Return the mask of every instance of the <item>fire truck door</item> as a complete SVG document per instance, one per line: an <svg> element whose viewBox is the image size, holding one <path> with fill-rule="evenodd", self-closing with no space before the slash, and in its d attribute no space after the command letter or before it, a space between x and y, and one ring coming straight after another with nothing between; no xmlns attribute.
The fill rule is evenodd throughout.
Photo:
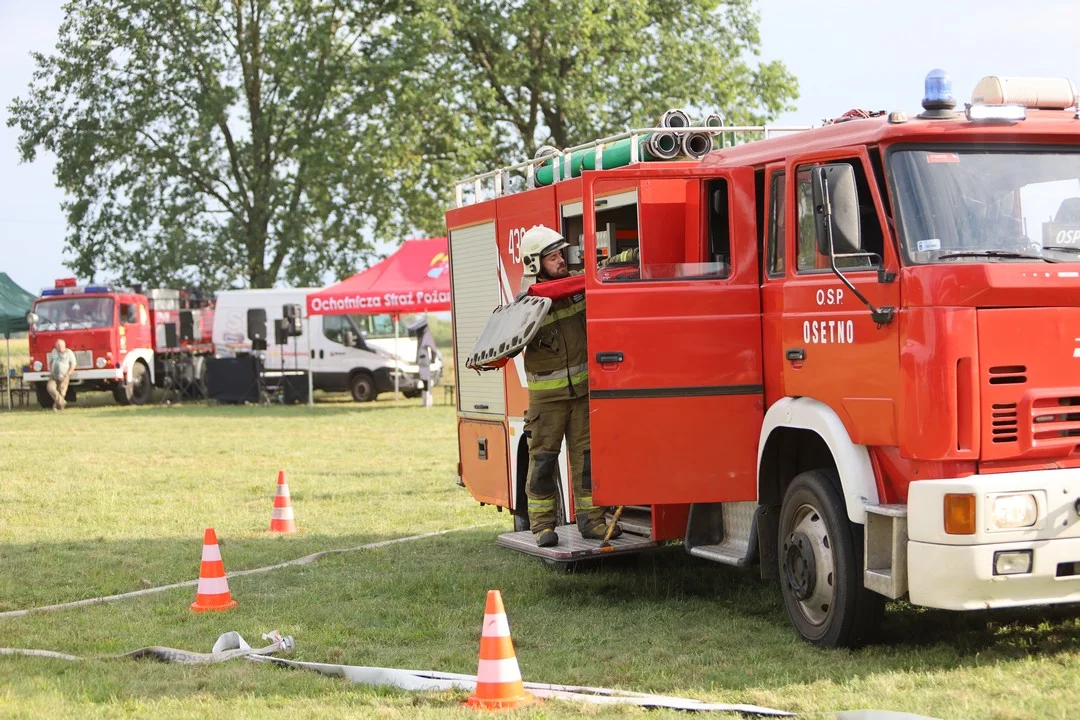
<svg viewBox="0 0 1080 720"><path fill-rule="evenodd" d="M677 176L665 171L609 171L586 180L584 194L586 247L592 480L594 501L604 506L754 500L757 439L763 415L760 296L756 251L753 171L736 169L706 176ZM626 180L615 177L633 178L634 191L626 191ZM597 267L605 252L611 260Z"/></svg>
<svg viewBox="0 0 1080 720"><path fill-rule="evenodd" d="M769 351L782 353L785 395L815 398L829 406L843 421L855 443L870 445L896 445L895 404L899 378L898 319L880 325L873 320L869 309L831 269L826 243L820 242L814 220L812 167L828 163L847 164L855 169L855 184L858 198L862 249L882 257L886 269L894 273L898 265L891 243L887 242L875 183L867 182L867 167L861 158L841 158L797 165L789 190L787 235L794 262L789 262L783 292L782 346ZM837 264L846 278L875 308L900 307L900 282L881 279L872 259L864 257L837 258Z"/></svg>

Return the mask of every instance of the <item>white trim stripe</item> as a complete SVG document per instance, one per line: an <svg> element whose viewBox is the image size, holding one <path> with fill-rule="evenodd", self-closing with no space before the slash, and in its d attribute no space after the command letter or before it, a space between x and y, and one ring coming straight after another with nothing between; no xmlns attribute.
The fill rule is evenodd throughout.
<svg viewBox="0 0 1080 720"><path fill-rule="evenodd" d="M200 595L215 595L224 594L229 592L228 583L226 577L212 578L204 578L200 577L197 592Z"/></svg>
<svg viewBox="0 0 1080 720"><path fill-rule="evenodd" d="M497 660L479 660L477 676L477 682L492 683L504 683L521 681L522 679L516 657Z"/></svg>
<svg viewBox="0 0 1080 720"><path fill-rule="evenodd" d="M287 484L285 485L278 485L276 493L277 496L290 497L289 490Z"/></svg>
<svg viewBox="0 0 1080 720"><path fill-rule="evenodd" d="M290 506L285 508L272 508L272 519L281 520L290 520L294 519L293 510Z"/></svg>
<svg viewBox="0 0 1080 720"><path fill-rule="evenodd" d="M218 561L222 560L219 545L215 544L213 545L204 545L202 552L202 562L213 561Z"/></svg>
<svg viewBox="0 0 1080 720"><path fill-rule="evenodd" d="M486 637L510 637L510 632L507 618L504 612L495 614L485 614L483 624L483 630L482 635Z"/></svg>

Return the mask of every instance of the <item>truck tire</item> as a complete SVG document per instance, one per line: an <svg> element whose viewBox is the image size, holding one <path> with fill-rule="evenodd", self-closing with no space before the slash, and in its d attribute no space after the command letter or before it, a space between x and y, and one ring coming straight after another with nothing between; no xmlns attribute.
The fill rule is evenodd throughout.
<svg viewBox="0 0 1080 720"><path fill-rule="evenodd" d="M130 405L130 399L128 395L128 389L126 383L119 382L112 388L112 392L115 402L119 405Z"/></svg>
<svg viewBox="0 0 1080 720"><path fill-rule="evenodd" d="M357 402L369 402L375 399L376 395L375 384L373 376L365 371L355 373L350 379L348 387L353 400Z"/></svg>
<svg viewBox="0 0 1080 720"><path fill-rule="evenodd" d="M53 407L53 400L48 391L46 382L37 382L34 383L37 400L40 406L45 409L49 409Z"/></svg>
<svg viewBox="0 0 1080 720"><path fill-rule="evenodd" d="M152 399L153 388L148 369L142 361L135 361L132 366L129 381L118 385L113 390L114 398L119 405L144 405Z"/></svg>
<svg viewBox="0 0 1080 720"><path fill-rule="evenodd" d="M865 643L880 622L886 598L865 588L863 580L863 546L862 527L849 522L836 470L812 470L796 476L785 493L779 521L778 547L780 583L788 617L799 634L818 647L857 647Z"/></svg>

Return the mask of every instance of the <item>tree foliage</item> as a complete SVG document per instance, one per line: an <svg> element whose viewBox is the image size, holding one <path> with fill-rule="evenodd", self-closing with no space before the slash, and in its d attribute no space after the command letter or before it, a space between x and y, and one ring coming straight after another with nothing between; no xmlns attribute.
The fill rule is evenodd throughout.
<svg viewBox="0 0 1080 720"><path fill-rule="evenodd" d="M55 53L35 55L38 67L26 96L12 102L10 123L21 127L20 155L30 161L43 149L57 155L56 181L65 192L72 268L85 277L104 271L119 279L165 284L270 286L276 282L315 283L328 271L343 276L372 251L371 239L396 239L409 232L441 233L452 179L529 157L545 141L562 147L634 125L650 123L669 106L721 111L733 122L761 122L785 110L796 94L795 81L779 62L753 63L759 45L757 16L747 0L69 0Z"/></svg>
<svg viewBox="0 0 1080 720"><path fill-rule="evenodd" d="M458 122L457 134L466 136L496 163L508 164L530 157L542 143L567 147L635 126L652 125L667 108L680 107L696 112L695 121L710 112L722 111L729 124L760 124L789 109L797 94L797 82L780 61L754 63L760 48L757 14L748 0L419 0L413 13L401 19L399 54L422 58L420 66L440 79L431 86L427 101L436 97L442 123L448 115Z"/></svg>

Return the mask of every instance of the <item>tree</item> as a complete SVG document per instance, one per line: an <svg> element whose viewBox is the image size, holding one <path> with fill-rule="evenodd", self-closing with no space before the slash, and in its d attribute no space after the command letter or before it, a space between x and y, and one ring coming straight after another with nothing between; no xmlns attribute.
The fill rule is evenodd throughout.
<svg viewBox="0 0 1080 720"><path fill-rule="evenodd" d="M676 106L697 112L696 121L709 112L722 111L729 124L760 124L789 109L797 94L797 82L779 61L751 64L751 58L759 53L758 17L748 0L418 0L415 10L402 18L396 36L402 40L398 55L416 57L425 69L439 78L424 95L440 123L448 116L456 118L454 134L470 138L479 151L492 157L490 168L530 158L541 144L550 143L563 148L636 126L653 125L662 112ZM397 115L412 116L425 114L401 109Z"/></svg>
<svg viewBox="0 0 1080 720"><path fill-rule="evenodd" d="M72 268L86 277L106 269L123 279L158 284L197 284L212 288L238 283L267 288L283 275L293 283L317 282L327 268L351 274L359 257L372 250L366 238L381 233L388 213L381 210L388 186L379 168L380 141L365 129L376 98L373 75L386 44L388 3L362 0L73 0L67 4L55 55L36 54L37 69L27 95L12 102L10 124L21 127L20 154L29 162L41 148L56 154L56 183L65 190Z"/></svg>
<svg viewBox="0 0 1080 720"><path fill-rule="evenodd" d="M36 54L38 68L27 95L12 102L10 124L21 127L20 154L30 162L41 148L57 155L56 182L65 190L72 269L86 277L105 270L122 279L157 284L270 286L282 278L294 284L318 283L327 270L345 276L372 252L371 239L397 239L409 232L441 233L454 179L528 158L541 143L569 146L635 125L651 124L669 106L724 113L731 123L763 122L784 110L796 95L796 83L780 62L751 64L759 45L756 14L748 0L69 0L55 55Z"/></svg>

